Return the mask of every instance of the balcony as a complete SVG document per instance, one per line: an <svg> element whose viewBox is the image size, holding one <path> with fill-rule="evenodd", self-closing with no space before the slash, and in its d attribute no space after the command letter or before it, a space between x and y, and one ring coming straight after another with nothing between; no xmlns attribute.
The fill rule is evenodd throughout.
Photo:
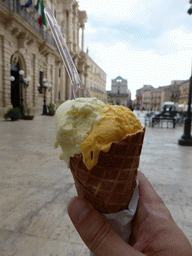
<svg viewBox="0 0 192 256"><path fill-rule="evenodd" d="M101 90L93 87L90 87L90 90L100 93L104 94L103 93L105 92Z"/></svg>
<svg viewBox="0 0 192 256"><path fill-rule="evenodd" d="M19 0L0 0L2 5L8 10L11 12L15 12L16 13L36 31L42 36L42 39L47 41L51 44L57 48L56 44L53 37L46 31L43 30L43 26L40 26L37 20L34 16L34 14L29 13L26 8L23 8L20 3Z"/></svg>

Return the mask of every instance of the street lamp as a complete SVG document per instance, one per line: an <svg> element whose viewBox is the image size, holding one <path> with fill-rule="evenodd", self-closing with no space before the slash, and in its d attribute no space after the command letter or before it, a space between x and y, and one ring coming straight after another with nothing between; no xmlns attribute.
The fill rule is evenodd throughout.
<svg viewBox="0 0 192 256"><path fill-rule="evenodd" d="M50 85L49 83L49 91L51 91L52 87L51 83Z"/></svg>
<svg viewBox="0 0 192 256"><path fill-rule="evenodd" d="M192 88L192 72L191 74L189 88L189 92L188 105L187 118L185 120L184 129L184 133L181 138L180 140L179 138L178 144L184 146L192 146L191 128L191 104Z"/></svg>
<svg viewBox="0 0 192 256"><path fill-rule="evenodd" d="M11 76L10 79L11 82L14 82L15 81L15 77L13 76Z"/></svg>
<svg viewBox="0 0 192 256"><path fill-rule="evenodd" d="M47 79L45 78L43 79L43 83L42 87L44 92L44 99L43 110L42 115L47 115L48 114L46 102L46 90L48 89L49 92L52 88L52 85L47 83ZM39 84L37 84L38 89L42 86L40 84Z"/></svg>
<svg viewBox="0 0 192 256"><path fill-rule="evenodd" d="M25 88L29 86L29 82L31 81L31 78L29 77L25 78L24 77L24 82L25 82L24 86Z"/></svg>

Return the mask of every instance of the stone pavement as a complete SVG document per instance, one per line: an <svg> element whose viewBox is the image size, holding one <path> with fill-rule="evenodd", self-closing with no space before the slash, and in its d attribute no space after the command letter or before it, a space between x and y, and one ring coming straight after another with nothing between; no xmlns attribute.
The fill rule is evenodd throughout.
<svg viewBox="0 0 192 256"><path fill-rule="evenodd" d="M88 250L75 230L67 214L67 204L70 198L76 194L72 176L64 161L59 160L60 149L54 149L55 131L55 117L43 116L39 115L32 121L28 121L20 120L15 122L0 120L0 156L1 160L0 175L0 256L77 256L90 255ZM186 235L192 243L192 147L180 147L177 142L183 132L183 127L178 127L175 129L147 128L140 164L140 171L144 172L158 193L163 199L176 222Z"/></svg>

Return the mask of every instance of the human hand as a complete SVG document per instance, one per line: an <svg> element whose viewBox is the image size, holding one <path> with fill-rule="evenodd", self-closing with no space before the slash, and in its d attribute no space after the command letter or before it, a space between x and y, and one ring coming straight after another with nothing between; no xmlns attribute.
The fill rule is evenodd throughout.
<svg viewBox="0 0 192 256"><path fill-rule="evenodd" d="M140 256L144 255L151 256L192 256L192 248L189 242L183 233L175 223L172 218L168 210L161 199L154 190L149 182L143 174L139 172L139 191L140 195L137 212L133 222L133 230L130 242L130 244L128 244L122 240L116 232L107 221L105 217L94 209L86 200L81 197L76 197L71 200L68 206L68 213L75 227L83 240L90 250L97 256L120 256L124 255L135 256Z"/></svg>

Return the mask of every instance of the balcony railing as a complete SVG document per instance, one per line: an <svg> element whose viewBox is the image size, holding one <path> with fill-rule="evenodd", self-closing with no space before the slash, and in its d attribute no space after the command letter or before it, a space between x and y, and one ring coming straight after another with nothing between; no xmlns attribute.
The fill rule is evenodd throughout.
<svg viewBox="0 0 192 256"><path fill-rule="evenodd" d="M43 30L43 26L40 26L37 20L34 16L34 13L33 15L27 11L27 9L23 7L22 6L19 1L20 0L0 0L1 1L3 6L7 9L12 12L15 12L23 19L34 29L42 36L43 40L45 40L52 44L53 45L57 48L56 44L53 37L46 31Z"/></svg>
<svg viewBox="0 0 192 256"><path fill-rule="evenodd" d="M96 91L94 92L104 93L105 91L95 88L91 86L90 89L91 90Z"/></svg>

